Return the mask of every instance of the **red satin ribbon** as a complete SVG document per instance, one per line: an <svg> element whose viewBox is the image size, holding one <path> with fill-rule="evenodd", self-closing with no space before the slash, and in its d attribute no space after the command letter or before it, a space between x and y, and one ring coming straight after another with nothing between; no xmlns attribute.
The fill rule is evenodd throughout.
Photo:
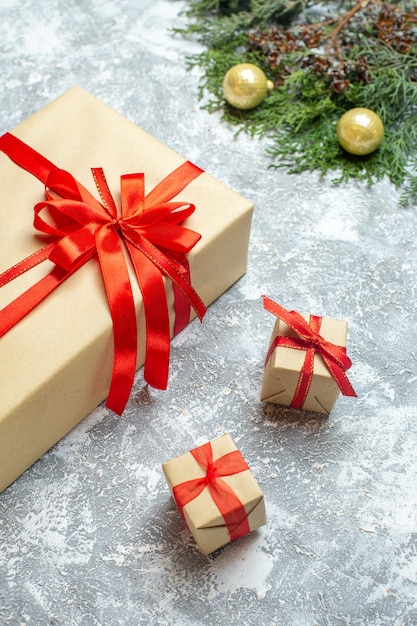
<svg viewBox="0 0 417 626"><path fill-rule="evenodd" d="M159 183L149 194L145 195L144 174L121 175L121 209L119 214L101 168L93 168L92 172L101 200L97 201L71 174L58 168L22 141L7 132L0 139L0 148L10 159L35 176L45 185L45 200L35 205L34 228L52 237L53 241L0 275L0 287L47 259L56 264L52 271L0 311L0 338L65 280L92 258L97 256L102 275L113 324L114 344L114 357L111 383L106 405L118 414L123 412L133 384L137 357L137 331L135 307L125 251L131 260L142 295L146 324L146 348L144 378L152 386L163 389L167 386L170 347L170 324L163 277L169 278L174 286L175 307L178 317L175 328L176 333L188 322L191 305L201 321L207 309L191 285L188 264L185 256L202 236L180 224L196 210L193 204L171 200L193 180L202 173L201 169L189 162L184 163Z"/></svg>
<svg viewBox="0 0 417 626"><path fill-rule="evenodd" d="M319 334L322 318L318 316L311 316L308 323L297 311L289 311L263 295L263 304L264 308L286 323L297 334L297 338L277 336L271 344L266 357L265 364L267 363L276 347L292 348L306 351L305 361L301 370L296 389L291 405L294 408L302 408L308 394L313 377L314 363L314 357L316 353L320 355L343 395L355 397L357 396L345 372L353 365L347 355L345 347L336 345L326 340Z"/></svg>
<svg viewBox="0 0 417 626"><path fill-rule="evenodd" d="M191 454L206 472L204 477L193 479L176 485L173 490L174 499L184 519L184 507L191 501L198 497L204 489L208 488L213 500L224 519L231 541L249 533L250 529L246 511L241 502L232 489L221 477L242 472L249 469L239 450L232 451L214 461L211 443L209 443L191 450Z"/></svg>

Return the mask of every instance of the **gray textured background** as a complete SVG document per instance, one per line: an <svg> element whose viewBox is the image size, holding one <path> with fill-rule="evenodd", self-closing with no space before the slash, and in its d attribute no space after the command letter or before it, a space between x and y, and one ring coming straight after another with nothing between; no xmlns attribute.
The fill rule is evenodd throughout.
<svg viewBox="0 0 417 626"><path fill-rule="evenodd" d="M314 174L291 176L268 168L267 142L234 137L233 130L200 109L197 95L198 71L186 71L186 55L199 49L195 44L171 36L168 29L184 21L179 15L186 2L174 0L1 0L0 132L8 130L76 83L83 87L255 203L248 273L210 308L202 326L195 321L173 342L170 386L166 393L143 389L141 370L127 412L119 419L101 406L0 496L0 623L15 626L218 625L343 626L348 625L403 626L417 623L417 428L416 209L398 207L398 193L385 181L370 189L355 182L337 189ZM233 436L265 492L269 525L206 558L196 548L170 498L160 467L160 463L226 431ZM349 375L360 398L340 398L328 419L259 403L263 361L274 319L261 308L262 292L290 308L349 321L348 351L354 363Z"/></svg>

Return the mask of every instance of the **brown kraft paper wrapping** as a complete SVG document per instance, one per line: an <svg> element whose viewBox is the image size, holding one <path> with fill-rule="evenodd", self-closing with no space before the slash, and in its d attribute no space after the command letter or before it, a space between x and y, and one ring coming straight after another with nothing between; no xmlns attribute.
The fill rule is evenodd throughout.
<svg viewBox="0 0 417 626"><path fill-rule="evenodd" d="M92 259L60 286L0 340L0 491L4 489L93 409L105 399L110 383L113 354L112 323L96 258ZM11 131L16 136L59 167L68 171L97 197L90 167L102 167L115 200L119 200L120 178L122 174L144 172L146 193L186 159L108 107L80 87L74 87ZM248 246L253 204L204 172L175 198L196 204L196 210L186 221L187 227L200 233L202 238L188 255L193 286L207 307L246 271ZM43 184L0 152L0 209L3 226L2 244L0 248L0 273L44 246L45 241L32 227L34 205L44 199ZM0 289L0 310L50 271L53 265L47 260ZM144 362L145 328L141 297L136 282L132 279L138 326L138 368ZM172 286L166 281L166 292L172 328L174 319Z"/></svg>
<svg viewBox="0 0 417 626"><path fill-rule="evenodd" d="M285 406L291 406L300 373L305 357L305 351L283 347L276 347L265 367L263 383L260 397L261 401L275 403ZM341 392L326 366L320 354L315 353L314 358L314 372L310 388L302 409L325 414L329 414ZM347 335L347 325L346 321L327 318L322 318L320 333L326 340L340 346L346 347ZM277 319L271 336L270 345L277 336L292 337L297 336L284 321ZM304 319L309 320L309 315L301 315Z"/></svg>
<svg viewBox="0 0 417 626"><path fill-rule="evenodd" d="M203 554L208 554L230 542L230 536L224 520L209 491L206 487L197 497L184 506L183 512L187 525L197 544ZM221 477L232 489L244 507L247 517L250 532L258 528L266 523L265 504L263 494L251 471L248 469L238 473ZM173 459L162 464L163 472L172 494L175 487L181 483L205 476L205 471L189 451ZM213 461L238 449L229 434L224 434L210 442L213 452Z"/></svg>

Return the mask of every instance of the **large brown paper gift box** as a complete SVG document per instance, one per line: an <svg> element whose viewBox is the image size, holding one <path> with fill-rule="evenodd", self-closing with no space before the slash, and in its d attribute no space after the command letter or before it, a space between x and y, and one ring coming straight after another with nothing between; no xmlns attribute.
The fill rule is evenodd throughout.
<svg viewBox="0 0 417 626"><path fill-rule="evenodd" d="M279 404L285 406L291 406L301 369L304 363L306 352L302 350L277 346L265 366L263 383L260 397L261 401ZM320 354L316 353L314 357L314 365L313 376L310 388L304 403L301 409L325 414L329 414L333 407L340 393L340 390L325 364ZM328 318L322 318L320 331L320 335L328 341L339 346L346 347L347 335L347 321ZM277 319L271 337L270 344L271 346L276 337L297 337L296 333L282 320ZM301 315L305 320L309 320L309 315Z"/></svg>
<svg viewBox="0 0 417 626"><path fill-rule="evenodd" d="M182 514L189 529L202 553L206 555L234 540L218 507L211 496L209 488L205 487L198 496L194 498L183 507ZM247 465L245 470L234 474L224 475L220 472L221 478L232 490L243 506L246 530L238 530L239 537L258 528L266 523L265 503L263 493ZM174 491L180 484L207 476L207 472L196 459L190 451L162 464L164 474L172 495L175 499ZM245 462L229 434L225 434L204 445L211 447L213 462L231 453L237 453L245 465ZM229 470L225 462L225 474ZM201 447L192 451L198 453Z"/></svg>
<svg viewBox="0 0 417 626"><path fill-rule="evenodd" d="M113 356L112 322L98 265L94 258L78 270L0 340L0 491L5 488L106 398L110 384ZM184 158L114 111L80 87L74 87L11 131L16 136L56 165L69 172L97 197L90 167L103 167L112 196L119 199L120 175L144 171L146 193L171 172L185 162ZM201 239L188 255L193 286L207 307L245 272L253 204L204 172L189 184L176 198L196 205L196 211L185 221L187 227L201 234ZM34 205L44 199L44 189L40 181L0 152L0 211L2 226L0 252L0 273L45 245L32 226ZM51 270L53 265L47 260L0 289L0 310ZM145 340L144 314L139 288L132 279L138 323L138 368L143 364ZM166 287L171 326L174 320L172 285L166 281Z"/></svg>

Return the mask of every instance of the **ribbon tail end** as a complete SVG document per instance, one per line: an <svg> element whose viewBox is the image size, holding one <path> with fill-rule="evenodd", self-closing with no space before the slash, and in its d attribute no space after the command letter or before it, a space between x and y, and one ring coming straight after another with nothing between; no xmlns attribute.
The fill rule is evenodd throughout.
<svg viewBox="0 0 417 626"><path fill-rule="evenodd" d="M123 413L127 403L127 399L125 400L119 400L117 401L108 397L106 401L105 406L120 417Z"/></svg>

